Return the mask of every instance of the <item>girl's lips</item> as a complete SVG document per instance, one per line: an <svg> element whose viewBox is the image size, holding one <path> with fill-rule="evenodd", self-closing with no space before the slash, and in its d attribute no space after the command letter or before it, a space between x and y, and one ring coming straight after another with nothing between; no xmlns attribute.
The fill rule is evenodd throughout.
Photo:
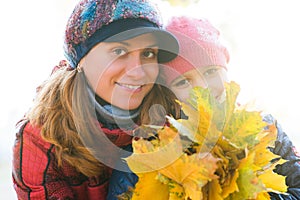
<svg viewBox="0 0 300 200"><path fill-rule="evenodd" d="M226 92L224 91L223 90L222 94L216 97L216 100L220 102L218 103L223 103L226 99Z"/></svg>

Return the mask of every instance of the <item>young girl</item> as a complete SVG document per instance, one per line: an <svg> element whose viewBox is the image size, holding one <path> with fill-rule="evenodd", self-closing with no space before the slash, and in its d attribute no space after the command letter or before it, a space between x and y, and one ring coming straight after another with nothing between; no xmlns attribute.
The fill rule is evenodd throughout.
<svg viewBox="0 0 300 200"><path fill-rule="evenodd" d="M190 92L193 87L199 86L210 89L215 98L222 102L225 100L224 83L228 81L227 74L227 64L229 61L229 53L225 46L223 46L219 38L220 34L218 30L206 19L199 19L182 16L178 17L173 17L165 28L175 35L179 42L180 46L180 50L178 56L173 60L165 64L163 70L166 75L166 83L180 101L186 102ZM300 159L299 155L297 156L296 150L292 143L276 121L271 115L264 116L264 120L269 123L276 123L278 132L277 140L275 142L275 148L270 150L274 153L289 161L281 165L277 165L275 172L282 175L286 176L286 183L288 187L288 195L270 193L271 199L299 199L300 195Z"/></svg>
<svg viewBox="0 0 300 200"><path fill-rule="evenodd" d="M174 34L180 40L180 53L176 59L163 65L164 73L168 75L165 78L167 87L171 89L179 100L185 102L189 98L189 94L192 88L199 86L210 89L215 98L220 101L224 101L224 83L228 81L227 74L227 64L230 58L227 48L220 42L219 35L219 31L211 25L209 21L205 19L193 19L186 17L173 17L166 28Z"/></svg>
<svg viewBox="0 0 300 200"><path fill-rule="evenodd" d="M77 5L71 15L66 26L64 51L68 61L63 61L53 72L49 79L40 86L32 108L18 124L19 129L16 136L13 159L13 180L18 199L106 199L108 183L111 174L111 170L120 157L127 153L121 149L132 142L132 130L141 123L145 123L149 120L148 111L144 109L151 106L153 98L168 110L168 104L161 96L161 87L155 83L159 76L159 68L158 64L172 60L178 51L178 44L176 39L170 34L162 29L161 19L156 7L147 0L134 1L130 0L115 1L103 0L81 0Z"/></svg>

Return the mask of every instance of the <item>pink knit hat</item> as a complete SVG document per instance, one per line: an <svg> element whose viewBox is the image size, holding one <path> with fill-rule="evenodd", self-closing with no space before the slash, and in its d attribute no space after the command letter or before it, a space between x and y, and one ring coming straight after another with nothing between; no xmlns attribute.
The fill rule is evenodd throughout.
<svg viewBox="0 0 300 200"><path fill-rule="evenodd" d="M166 27L166 29L174 35L178 40L180 47L179 53L177 57L170 62L166 63L162 67L163 71L166 75L166 81L167 85L170 85L172 81L180 75L190 70L201 67L208 66L220 66L226 69L226 65L229 61L229 54L226 48L221 44L219 39L220 33L208 20L204 19L198 19L185 16L178 17L173 17L170 21Z"/></svg>

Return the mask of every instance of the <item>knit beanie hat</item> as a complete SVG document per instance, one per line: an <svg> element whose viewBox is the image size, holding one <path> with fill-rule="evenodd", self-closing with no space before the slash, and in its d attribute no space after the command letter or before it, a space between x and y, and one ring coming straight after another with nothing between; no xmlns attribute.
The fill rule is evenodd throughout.
<svg viewBox="0 0 300 200"><path fill-rule="evenodd" d="M182 74L188 71L198 68L208 66L220 66L226 69L226 65L229 61L229 54L226 48L220 43L219 32L208 20L204 19L198 19L185 16L181 16L177 17L172 17L167 26L166 25L166 30L167 30L175 35L179 43L180 48L178 56L173 60L169 62L164 64L163 70L166 75L166 84L170 85L173 80Z"/></svg>
<svg viewBox="0 0 300 200"><path fill-rule="evenodd" d="M173 35L162 29L162 20L158 8L148 0L80 0L78 4L75 7L67 23L65 34L64 49L66 58L68 59L72 68L76 68L80 60L97 44L104 41L111 42L121 41L130 39L142 34L151 33L155 35L158 41L159 47L158 62L162 63L170 61L176 57L179 49L177 40Z"/></svg>

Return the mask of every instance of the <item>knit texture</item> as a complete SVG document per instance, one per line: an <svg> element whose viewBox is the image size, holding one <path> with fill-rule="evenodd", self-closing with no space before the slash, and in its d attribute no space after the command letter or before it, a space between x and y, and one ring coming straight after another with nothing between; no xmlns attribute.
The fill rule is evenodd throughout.
<svg viewBox="0 0 300 200"><path fill-rule="evenodd" d="M64 49L66 58L68 59L73 69L76 68L81 58L87 54L90 49L98 43L103 41L109 37L124 31L131 29L145 27L150 27L154 30L161 30L162 26L162 18L156 5L147 0L81 0L76 6L71 15L67 23L65 34ZM116 22L121 22L114 26L110 26ZM128 20L132 23L127 24ZM134 22L132 19L138 20Z"/></svg>
<svg viewBox="0 0 300 200"><path fill-rule="evenodd" d="M166 75L166 82L168 85L176 78L182 74L193 69L208 66L220 66L226 68L226 66L229 61L229 54L227 49L221 44L220 39L220 33L209 21L205 19L201 19L191 18L184 16L178 17L172 17L170 21L166 27L166 31L167 30L177 37L178 42L180 47L179 54L175 59L170 62L166 63L163 68Z"/></svg>

